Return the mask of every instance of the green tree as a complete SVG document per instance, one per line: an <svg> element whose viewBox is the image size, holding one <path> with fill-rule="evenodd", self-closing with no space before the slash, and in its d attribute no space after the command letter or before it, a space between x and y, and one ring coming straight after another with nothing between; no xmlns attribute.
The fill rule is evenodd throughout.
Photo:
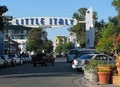
<svg viewBox="0 0 120 87"><path fill-rule="evenodd" d="M103 29L102 27L102 31L100 33L100 37L99 41L97 45L97 50L104 52L109 53L113 51L120 50L120 41L116 39L120 37L119 34L120 36L120 0L113 0L112 3L113 6L115 6L115 8L118 13L118 15L112 18L113 17L109 17L109 22L106 27L105 25Z"/></svg>
<svg viewBox="0 0 120 87"><path fill-rule="evenodd" d="M51 44L53 44L51 40L44 40L43 43L42 49L43 48L45 52L50 53L53 51L53 45Z"/></svg>
<svg viewBox="0 0 120 87"><path fill-rule="evenodd" d="M65 54L69 51L67 50L74 48L74 44L71 42L63 44L62 44L56 47L55 52L59 54L64 53Z"/></svg>
<svg viewBox="0 0 120 87"><path fill-rule="evenodd" d="M100 33L101 34L101 38L100 38L96 47L97 50L101 52L104 52L109 54L110 53L115 49L114 45L116 36L118 36L116 34L116 30L115 26L111 23L108 23L107 27L104 27Z"/></svg>
<svg viewBox="0 0 120 87"><path fill-rule="evenodd" d="M30 30L29 30L28 34L29 38L28 37L27 47L28 51L33 51L38 53L42 52L43 48L42 50L43 42L43 41L41 37L42 33L42 28L35 28Z"/></svg>
<svg viewBox="0 0 120 87"><path fill-rule="evenodd" d="M69 50L73 48L74 48L74 44L71 42L69 42L62 45L62 50L65 55L68 51Z"/></svg>
<svg viewBox="0 0 120 87"><path fill-rule="evenodd" d="M62 52L62 45L60 45L56 47L55 51L57 54L61 54Z"/></svg>
<svg viewBox="0 0 120 87"><path fill-rule="evenodd" d="M102 31L103 27L106 27L107 25L104 21L104 20L99 21L101 22L96 21L95 24L95 48L98 42L101 37L101 33L100 32Z"/></svg>
<svg viewBox="0 0 120 87"><path fill-rule="evenodd" d="M28 37L27 48L28 51L33 51L39 53L41 53L44 49L44 52L51 53L53 50L53 45L51 44L53 44L51 40L42 40L42 37L41 37L43 33L42 30L42 28L33 28L35 29L31 29L28 33L29 39Z"/></svg>
<svg viewBox="0 0 120 87"><path fill-rule="evenodd" d="M116 10L117 10L118 14L119 17L120 15L120 0L113 0L112 3L113 7L114 5Z"/></svg>
<svg viewBox="0 0 120 87"><path fill-rule="evenodd" d="M71 27L72 32L76 33L77 37L77 42L81 45L85 43L85 24L84 23L80 24L82 23L77 23L79 24L72 26L74 27ZM85 8L81 8L77 10L79 11L73 14L73 18L74 18L78 21L84 21L85 19L85 14L87 9Z"/></svg>
<svg viewBox="0 0 120 87"><path fill-rule="evenodd" d="M35 40L29 40L27 43L27 50L30 51L34 51L34 49L33 49L35 45Z"/></svg>

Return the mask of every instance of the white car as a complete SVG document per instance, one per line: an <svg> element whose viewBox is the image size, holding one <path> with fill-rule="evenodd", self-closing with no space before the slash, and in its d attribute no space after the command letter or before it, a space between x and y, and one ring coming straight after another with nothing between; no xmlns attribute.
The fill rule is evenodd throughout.
<svg viewBox="0 0 120 87"><path fill-rule="evenodd" d="M81 49L70 49L67 54L67 63L73 62L71 61L73 60L75 55L77 55L80 50Z"/></svg>
<svg viewBox="0 0 120 87"><path fill-rule="evenodd" d="M77 58L72 61L72 67L73 69L77 69L77 71L83 70L85 64L89 63L89 61L93 59L97 60L101 60L105 63L111 63L109 64L114 63L115 65L115 61L114 58L105 54L85 54L81 55L81 56Z"/></svg>
<svg viewBox="0 0 120 87"><path fill-rule="evenodd" d="M82 48L84 49L76 48L78 49L70 49L67 54L67 63L71 62L75 59L73 58L80 53L87 52L96 52L96 50L94 49L86 49Z"/></svg>
<svg viewBox="0 0 120 87"><path fill-rule="evenodd" d="M29 55L24 55L22 56L21 57L21 58L24 64L25 63L30 63L31 61L31 56Z"/></svg>
<svg viewBox="0 0 120 87"><path fill-rule="evenodd" d="M19 63L19 65L23 64L23 62L20 57L16 54L9 54L9 56L12 60L12 64L14 65L18 65Z"/></svg>

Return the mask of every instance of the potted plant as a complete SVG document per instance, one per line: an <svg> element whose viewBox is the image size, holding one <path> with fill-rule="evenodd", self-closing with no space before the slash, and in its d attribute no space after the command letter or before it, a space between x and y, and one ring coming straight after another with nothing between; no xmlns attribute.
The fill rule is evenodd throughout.
<svg viewBox="0 0 120 87"><path fill-rule="evenodd" d="M118 75L117 67L115 67L112 72L112 84L114 84L116 86L120 86L120 77Z"/></svg>
<svg viewBox="0 0 120 87"><path fill-rule="evenodd" d="M111 71L114 66L114 64L105 64L101 63L103 64L99 64L97 68L98 68L98 71L104 70Z"/></svg>
<svg viewBox="0 0 120 87"><path fill-rule="evenodd" d="M114 72L112 76L112 84L116 85L116 77L118 77L118 72Z"/></svg>
<svg viewBox="0 0 120 87"><path fill-rule="evenodd" d="M110 83L110 80L111 70L113 66L112 64L102 64L98 66L98 70L97 74L98 72L99 84L106 84Z"/></svg>
<svg viewBox="0 0 120 87"><path fill-rule="evenodd" d="M97 60L91 60L89 63L84 66L84 74L85 78L92 82L98 82L98 78L97 71L98 70L97 67L99 63L99 61Z"/></svg>

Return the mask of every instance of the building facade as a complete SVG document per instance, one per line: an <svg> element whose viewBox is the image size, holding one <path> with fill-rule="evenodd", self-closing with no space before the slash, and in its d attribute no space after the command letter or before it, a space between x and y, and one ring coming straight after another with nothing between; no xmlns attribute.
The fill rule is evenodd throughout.
<svg viewBox="0 0 120 87"><path fill-rule="evenodd" d="M70 34L67 38L67 42L72 42L73 43L75 48L76 48L80 47L79 43L77 41L77 37L75 33L74 32L70 32Z"/></svg>
<svg viewBox="0 0 120 87"><path fill-rule="evenodd" d="M55 51L56 47L67 42L67 38L64 36L55 36L54 43L54 49Z"/></svg>
<svg viewBox="0 0 120 87"><path fill-rule="evenodd" d="M19 50L20 48L20 53L24 53L22 52L27 53L26 46L28 38L28 31L33 28L21 26L16 25L12 25L10 26L5 26L4 31L4 36L7 36L5 35L9 36L10 40L16 41L19 45L18 46ZM47 39L47 33L44 28L42 34L42 39L45 40Z"/></svg>

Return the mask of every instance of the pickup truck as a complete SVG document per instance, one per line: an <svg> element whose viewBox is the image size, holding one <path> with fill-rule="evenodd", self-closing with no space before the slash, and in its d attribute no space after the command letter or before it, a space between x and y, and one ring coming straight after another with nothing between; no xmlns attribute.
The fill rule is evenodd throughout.
<svg viewBox="0 0 120 87"><path fill-rule="evenodd" d="M51 56L44 53L39 54L33 55L31 60L33 64L33 66L37 66L35 65L40 64L43 66L43 65L47 66L45 65L50 64L54 65L55 63L55 58Z"/></svg>

